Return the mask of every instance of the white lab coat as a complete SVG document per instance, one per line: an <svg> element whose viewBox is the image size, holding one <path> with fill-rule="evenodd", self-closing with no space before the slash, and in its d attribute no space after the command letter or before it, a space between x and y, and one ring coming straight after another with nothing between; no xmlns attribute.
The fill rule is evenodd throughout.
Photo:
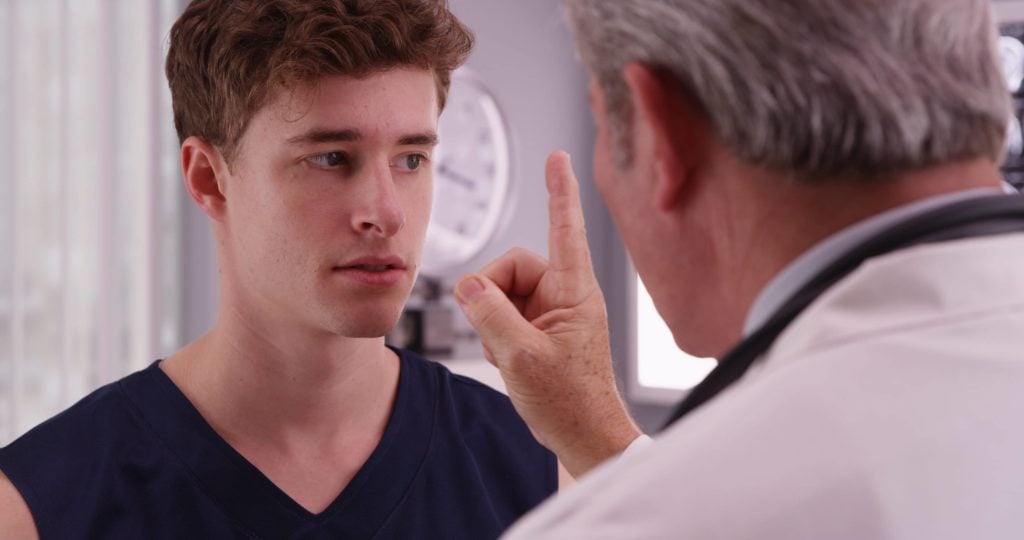
<svg viewBox="0 0 1024 540"><path fill-rule="evenodd" d="M783 333L768 354L740 382L657 437L654 443L605 464L568 491L529 515L508 534L510 539L848 539L965 540L1024 539L1024 233L921 245L873 259L821 296Z"/></svg>

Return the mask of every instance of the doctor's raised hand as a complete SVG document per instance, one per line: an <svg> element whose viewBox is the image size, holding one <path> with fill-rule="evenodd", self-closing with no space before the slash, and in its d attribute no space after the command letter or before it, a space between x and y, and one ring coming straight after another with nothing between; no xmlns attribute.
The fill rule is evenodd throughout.
<svg viewBox="0 0 1024 540"><path fill-rule="evenodd" d="M479 332L488 360L500 370L511 400L538 440L557 455L573 477L579 477L605 460L622 452L641 433L628 415L616 388L611 362L605 302L592 268L578 185L567 153L559 151L548 157L546 179L549 196L549 260L523 249L513 249L477 273L464 276L455 287L456 298L472 326Z"/></svg>

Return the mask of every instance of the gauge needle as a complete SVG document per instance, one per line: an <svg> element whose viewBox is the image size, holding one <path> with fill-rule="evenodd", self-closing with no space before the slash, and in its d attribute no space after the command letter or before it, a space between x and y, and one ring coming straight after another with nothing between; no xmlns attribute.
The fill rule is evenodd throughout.
<svg viewBox="0 0 1024 540"><path fill-rule="evenodd" d="M438 167L438 172L468 190L473 191L475 188L476 182L475 180L452 169L444 162L441 162Z"/></svg>

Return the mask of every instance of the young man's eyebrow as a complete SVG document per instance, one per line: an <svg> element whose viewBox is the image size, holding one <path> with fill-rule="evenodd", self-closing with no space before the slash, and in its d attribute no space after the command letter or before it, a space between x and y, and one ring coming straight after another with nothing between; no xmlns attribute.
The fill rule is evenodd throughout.
<svg viewBox="0 0 1024 540"><path fill-rule="evenodd" d="M329 142L355 142L362 139L362 135L359 131L351 129L336 130L314 129L305 133L289 138L288 142L292 144L311 144ZM432 146L437 144L438 140L437 134L433 132L425 132L401 136L398 140L398 145L421 146Z"/></svg>
<svg viewBox="0 0 1024 540"><path fill-rule="evenodd" d="M426 132L424 133L408 135L401 137L398 141L399 145L406 146L406 145L413 146L432 146L437 144L438 140L438 136L432 132Z"/></svg>
<svg viewBox="0 0 1024 540"><path fill-rule="evenodd" d="M305 144L329 142L352 142L360 140L363 137L359 131L350 129L337 130L321 129L314 129L302 134L289 138L288 142L292 144Z"/></svg>

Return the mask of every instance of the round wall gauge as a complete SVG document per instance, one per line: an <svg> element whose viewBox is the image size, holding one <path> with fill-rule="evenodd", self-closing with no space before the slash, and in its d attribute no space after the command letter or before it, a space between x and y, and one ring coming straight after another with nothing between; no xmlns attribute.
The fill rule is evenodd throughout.
<svg viewBox="0 0 1024 540"><path fill-rule="evenodd" d="M479 253L495 235L506 207L510 178L510 155L507 128L493 95L465 68L454 71L446 105L438 126L439 144L434 153L434 180L433 211L426 235L422 270L425 275L441 277L446 271L468 262Z"/></svg>
<svg viewBox="0 0 1024 540"><path fill-rule="evenodd" d="M1024 81L1024 44L1017 38L1010 36L1000 36L997 45L998 51L1007 85L1011 93L1016 93L1021 90L1022 84Z"/></svg>

